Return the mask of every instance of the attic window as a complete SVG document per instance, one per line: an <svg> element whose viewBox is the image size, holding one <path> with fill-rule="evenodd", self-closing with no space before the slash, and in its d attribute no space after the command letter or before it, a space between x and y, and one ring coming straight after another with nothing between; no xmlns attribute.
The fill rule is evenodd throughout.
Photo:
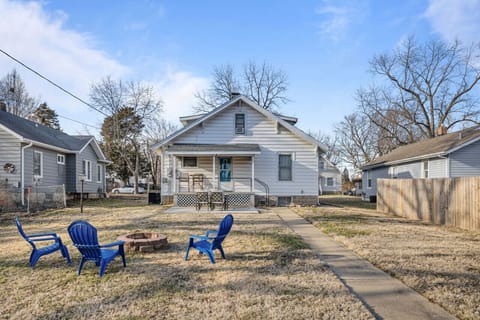
<svg viewBox="0 0 480 320"><path fill-rule="evenodd" d="M245 114L241 113L237 113L236 115L235 113L235 134L238 135L244 135L245 133Z"/></svg>
<svg viewBox="0 0 480 320"><path fill-rule="evenodd" d="M64 165L65 163L65 156L61 154L57 154L57 164L59 164Z"/></svg>

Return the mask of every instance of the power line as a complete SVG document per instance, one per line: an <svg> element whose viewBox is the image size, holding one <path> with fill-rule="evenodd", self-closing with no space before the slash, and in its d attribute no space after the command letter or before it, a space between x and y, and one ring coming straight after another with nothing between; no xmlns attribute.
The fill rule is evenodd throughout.
<svg viewBox="0 0 480 320"><path fill-rule="evenodd" d="M65 116L58 115L58 117L66 119L76 123L81 124L85 126L86 126L99 130L101 130L101 128L91 125L81 122L77 120L72 119Z"/></svg>
<svg viewBox="0 0 480 320"><path fill-rule="evenodd" d="M81 102L90 108L104 115L104 117L108 115L79 97L65 89L61 86L52 81L35 70L28 66L22 62L1 49L0 48L0 52L24 67L25 68L48 82L70 96Z"/></svg>

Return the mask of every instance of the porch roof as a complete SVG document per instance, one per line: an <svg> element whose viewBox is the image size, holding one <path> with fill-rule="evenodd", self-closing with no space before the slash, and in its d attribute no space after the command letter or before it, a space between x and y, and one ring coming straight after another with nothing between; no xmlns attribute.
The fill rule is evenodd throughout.
<svg viewBox="0 0 480 320"><path fill-rule="evenodd" d="M173 144L166 149L166 153L174 155L251 155L260 154L261 152L260 146L257 144Z"/></svg>

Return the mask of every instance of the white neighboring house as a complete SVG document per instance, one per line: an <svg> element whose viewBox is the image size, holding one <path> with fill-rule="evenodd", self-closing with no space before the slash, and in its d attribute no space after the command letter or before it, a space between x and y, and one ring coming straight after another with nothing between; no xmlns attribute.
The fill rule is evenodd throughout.
<svg viewBox="0 0 480 320"><path fill-rule="evenodd" d="M186 196L195 192L217 190L248 197L251 205L268 201L270 205L307 204L314 205L318 203L319 180L319 159L326 148L312 137L295 127L296 118L283 116L269 112L244 96L239 95L206 114L180 118L185 126L151 148L161 154L162 172L161 190L163 203L174 203L179 206L192 205ZM181 204L180 196L186 203Z"/></svg>
<svg viewBox="0 0 480 320"><path fill-rule="evenodd" d="M319 195L338 193L342 192L342 175L340 171L336 166L326 159L320 156L319 163Z"/></svg>
<svg viewBox="0 0 480 320"><path fill-rule="evenodd" d="M444 128L440 127L438 131L439 136L397 148L389 153L374 160L366 164L362 169L362 177L363 195L364 199L373 201L372 197L376 197L376 191L377 179L382 178L404 179L435 178L450 178L466 176L480 176L480 126L464 129L464 130L447 134Z"/></svg>

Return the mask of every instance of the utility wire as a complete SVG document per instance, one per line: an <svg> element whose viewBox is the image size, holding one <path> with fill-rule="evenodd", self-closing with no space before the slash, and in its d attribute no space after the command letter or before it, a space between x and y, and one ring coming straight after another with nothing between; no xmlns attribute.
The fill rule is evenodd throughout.
<svg viewBox="0 0 480 320"><path fill-rule="evenodd" d="M100 110L84 100L55 83L35 70L25 64L16 58L12 56L0 48L0 52L24 67L25 68L48 82L70 96L81 102L90 108L104 115L104 116L108 116L106 114Z"/></svg>
<svg viewBox="0 0 480 320"><path fill-rule="evenodd" d="M96 129L101 130L101 128L91 125L81 122L77 120L72 119L61 115L58 115L58 117L66 119L70 121L75 122L79 124L83 124L82 125L90 127Z"/></svg>

